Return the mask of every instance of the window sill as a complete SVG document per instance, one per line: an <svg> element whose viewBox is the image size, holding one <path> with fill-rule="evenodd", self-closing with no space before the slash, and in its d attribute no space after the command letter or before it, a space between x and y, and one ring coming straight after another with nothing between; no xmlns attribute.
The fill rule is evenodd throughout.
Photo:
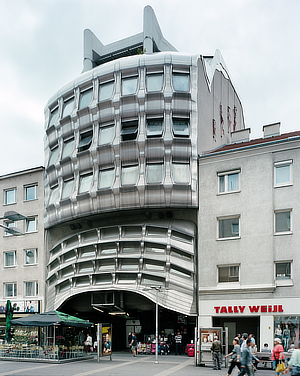
<svg viewBox="0 0 300 376"><path fill-rule="evenodd" d="M237 191L232 191L222 192L218 192L217 196L218 195L221 195L219 196L230 194L240 193L242 191L240 190L235 190Z"/></svg>
<svg viewBox="0 0 300 376"><path fill-rule="evenodd" d="M33 263L31 264L24 264L24 267L35 266L39 265L37 264L39 263Z"/></svg>
<svg viewBox="0 0 300 376"><path fill-rule="evenodd" d="M294 233L292 231L288 231L286 232L280 232L274 233L274 236L291 235Z"/></svg>
<svg viewBox="0 0 300 376"><path fill-rule="evenodd" d="M230 237L222 238L218 238L215 240L220 241L232 240L241 239L241 236L238 236L234 237Z"/></svg>
<svg viewBox="0 0 300 376"><path fill-rule="evenodd" d="M276 288L277 287L283 287L290 286L294 286L293 280L291 279L279 279L275 281Z"/></svg>
<svg viewBox="0 0 300 376"><path fill-rule="evenodd" d="M276 184L275 183L274 188L280 188L284 187L293 186L293 183L291 182L288 183Z"/></svg>
<svg viewBox="0 0 300 376"><path fill-rule="evenodd" d="M18 266L16 265L13 265L9 266L4 266L5 269L14 268Z"/></svg>
<svg viewBox="0 0 300 376"><path fill-rule="evenodd" d="M22 201L25 203L28 202L37 201L38 199L39 198L36 198L32 199Z"/></svg>
<svg viewBox="0 0 300 376"><path fill-rule="evenodd" d="M38 230L33 230L35 231L25 232L26 236L27 234L38 233Z"/></svg>

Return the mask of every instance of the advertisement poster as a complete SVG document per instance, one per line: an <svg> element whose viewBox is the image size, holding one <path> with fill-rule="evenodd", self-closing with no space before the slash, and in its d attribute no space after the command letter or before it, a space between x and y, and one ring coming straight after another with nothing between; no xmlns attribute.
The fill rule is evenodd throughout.
<svg viewBox="0 0 300 376"><path fill-rule="evenodd" d="M103 356L107 355L111 355L111 347L112 333L111 326L107 326L102 326L102 354Z"/></svg>
<svg viewBox="0 0 300 376"><path fill-rule="evenodd" d="M222 340L221 337L220 329L218 328L212 328L210 329L201 329L200 333L201 337L201 350L204 351L210 351L211 349L212 343L214 339L214 335L218 337L218 339Z"/></svg>
<svg viewBox="0 0 300 376"><path fill-rule="evenodd" d="M39 311L39 301L33 300L21 301L11 300L11 303L13 310L14 313L38 313ZM6 301L0 301L0 313L5 313L6 305Z"/></svg>

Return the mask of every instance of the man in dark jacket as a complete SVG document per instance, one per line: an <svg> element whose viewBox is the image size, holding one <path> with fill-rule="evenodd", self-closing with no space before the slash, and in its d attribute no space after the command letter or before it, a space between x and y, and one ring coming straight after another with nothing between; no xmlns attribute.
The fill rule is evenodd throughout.
<svg viewBox="0 0 300 376"><path fill-rule="evenodd" d="M215 334L211 349L213 358L213 362L214 366L213 369L216 370L221 370L222 358L222 346L220 341L216 335Z"/></svg>
<svg viewBox="0 0 300 376"><path fill-rule="evenodd" d="M252 357L252 355L249 348L251 344L251 340L249 337L246 341L246 345L243 350L242 355L241 370L238 375L239 376L245 375L246 374L250 376L253 376Z"/></svg>

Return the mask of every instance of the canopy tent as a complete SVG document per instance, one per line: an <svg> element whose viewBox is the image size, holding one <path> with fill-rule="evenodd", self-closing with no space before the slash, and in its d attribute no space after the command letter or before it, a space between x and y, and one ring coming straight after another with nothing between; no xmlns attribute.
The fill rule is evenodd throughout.
<svg viewBox="0 0 300 376"><path fill-rule="evenodd" d="M22 318L19 318L11 320L11 325L29 326L42 327L47 326L60 325L64 326L81 327L89 327L93 325L91 322L57 311L51 311L43 313L36 314Z"/></svg>

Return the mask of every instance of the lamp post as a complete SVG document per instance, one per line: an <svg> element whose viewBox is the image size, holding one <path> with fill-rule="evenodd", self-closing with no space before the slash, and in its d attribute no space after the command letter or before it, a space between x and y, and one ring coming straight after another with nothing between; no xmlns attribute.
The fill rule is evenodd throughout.
<svg viewBox="0 0 300 376"><path fill-rule="evenodd" d="M161 289L161 286L151 286L151 289L155 289L156 291L156 312L155 327L156 325L155 334L156 343L155 352L155 364L157 364L159 363L158 358L158 294Z"/></svg>
<svg viewBox="0 0 300 376"><path fill-rule="evenodd" d="M8 211L4 213L3 217L0 217L0 220L2 220L6 219L11 221L14 222L21 220L26 220L27 218L27 217L15 211ZM6 232L12 235L16 236L20 235L24 235L24 233L16 227L10 227L0 224L0 227L4 228Z"/></svg>

